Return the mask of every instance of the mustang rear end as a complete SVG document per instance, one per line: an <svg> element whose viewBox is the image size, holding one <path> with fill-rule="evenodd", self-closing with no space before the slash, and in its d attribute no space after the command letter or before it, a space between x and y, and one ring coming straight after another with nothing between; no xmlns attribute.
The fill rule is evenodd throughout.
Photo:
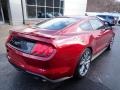
<svg viewBox="0 0 120 90"><path fill-rule="evenodd" d="M73 65L72 64L73 57L71 60L72 62L68 62L69 58L66 57L66 50L63 50L62 52L62 48L58 47L54 42L55 41L54 38L50 37L43 36L36 34L26 34L15 32L13 31L9 37L6 43L7 51L7 56L11 64L19 69L24 71L41 77L50 81L57 82L55 81L60 81L71 77L73 72L74 64ZM71 66L71 64L72 65L72 69ZM66 63L64 63L65 61ZM67 62L66 61L67 59Z"/></svg>
<svg viewBox="0 0 120 90"><path fill-rule="evenodd" d="M62 17L64 18L57 18L46 21L42 23L38 23L36 26L31 28L17 29L10 31L10 35L8 38L6 43L7 55L9 62L14 66L24 71L41 77L50 81L55 81L53 82L64 80L71 77L81 78L85 76L86 75L88 71L90 66L90 62L96 58L98 56L104 51L107 49L107 50L111 50L114 38L114 33L110 25L106 23L106 24L102 21L95 17L89 17L85 18L85 17L79 19L77 18L71 18L65 17L67 18Z"/></svg>

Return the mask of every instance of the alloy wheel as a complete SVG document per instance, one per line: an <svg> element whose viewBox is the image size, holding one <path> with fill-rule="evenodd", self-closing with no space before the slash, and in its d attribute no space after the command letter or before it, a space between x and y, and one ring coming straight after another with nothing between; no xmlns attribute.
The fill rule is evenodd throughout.
<svg viewBox="0 0 120 90"><path fill-rule="evenodd" d="M90 66L91 57L92 55L91 54L91 50L87 49L83 55L82 54L81 61L79 67L79 72L80 76L85 76L87 73Z"/></svg>

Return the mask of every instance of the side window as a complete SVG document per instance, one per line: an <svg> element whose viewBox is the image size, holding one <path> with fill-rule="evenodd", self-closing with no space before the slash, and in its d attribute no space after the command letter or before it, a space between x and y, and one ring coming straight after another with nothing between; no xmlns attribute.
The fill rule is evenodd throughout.
<svg viewBox="0 0 120 90"><path fill-rule="evenodd" d="M106 16L102 15L98 15L98 17L100 17L104 19L106 19Z"/></svg>
<svg viewBox="0 0 120 90"><path fill-rule="evenodd" d="M110 19L114 19L114 17L110 16L107 17Z"/></svg>
<svg viewBox="0 0 120 90"><path fill-rule="evenodd" d="M104 24L100 21L96 19L91 19L90 22L94 30L104 29Z"/></svg>
<svg viewBox="0 0 120 90"><path fill-rule="evenodd" d="M90 23L88 22L86 22L79 25L79 27L83 30L84 30L88 31L93 30L93 29Z"/></svg>

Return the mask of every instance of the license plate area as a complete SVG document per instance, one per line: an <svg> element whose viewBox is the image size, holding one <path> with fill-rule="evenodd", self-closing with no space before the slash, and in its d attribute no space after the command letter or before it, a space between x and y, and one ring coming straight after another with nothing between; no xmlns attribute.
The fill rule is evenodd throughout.
<svg viewBox="0 0 120 90"><path fill-rule="evenodd" d="M27 53L31 53L31 51L34 45L35 45L35 41L34 41L27 39L19 37L13 37L9 43L11 45L17 49L23 52Z"/></svg>

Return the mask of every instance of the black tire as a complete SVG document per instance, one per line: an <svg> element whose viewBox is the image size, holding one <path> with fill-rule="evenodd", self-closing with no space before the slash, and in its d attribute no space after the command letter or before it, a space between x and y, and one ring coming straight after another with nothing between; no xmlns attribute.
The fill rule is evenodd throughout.
<svg viewBox="0 0 120 90"><path fill-rule="evenodd" d="M107 50L111 50L112 48L113 43L114 39L114 37L111 38L113 39L111 39L109 44L107 48Z"/></svg>
<svg viewBox="0 0 120 90"><path fill-rule="evenodd" d="M77 78L78 79L79 78L80 79L84 77L85 77L89 70L91 60L92 56L92 52L91 49L88 48L86 49L85 50L78 63L74 76L75 80ZM89 53L88 56L89 57L87 57L87 53ZM85 58L85 53L87 58L86 59ZM88 58L88 61L87 59Z"/></svg>
<svg viewBox="0 0 120 90"><path fill-rule="evenodd" d="M120 19L118 22L119 26L120 24Z"/></svg>

